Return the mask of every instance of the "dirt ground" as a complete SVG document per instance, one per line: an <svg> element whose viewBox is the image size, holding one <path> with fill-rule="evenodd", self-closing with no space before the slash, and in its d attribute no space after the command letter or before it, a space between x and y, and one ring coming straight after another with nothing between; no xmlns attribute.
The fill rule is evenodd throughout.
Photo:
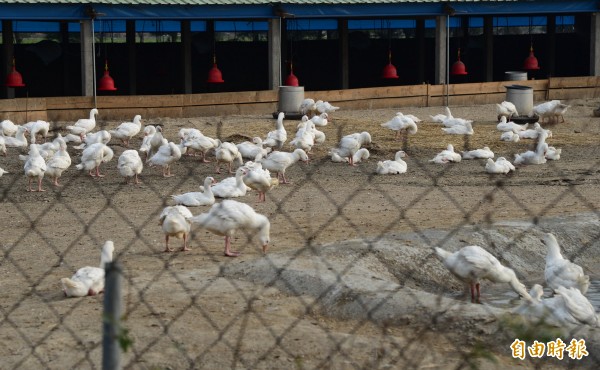
<svg viewBox="0 0 600 370"><path fill-rule="evenodd" d="M580 362L554 359L513 360L509 347L516 335L500 325L498 317L517 301L507 287L490 287L481 306L468 303L460 296L461 286L430 253L433 245L452 250L473 242L501 255L527 284L542 281L544 251L537 236L550 228L560 229L570 256L598 277L597 213L600 208L600 118L591 116L600 100L573 100L562 124L544 125L554 133L547 143L563 150L561 159L541 165L523 166L510 175L486 175L483 160L469 160L443 165L428 162L451 142L457 151L485 147L509 159L533 146L532 140L509 143L500 141L494 105L452 108L453 116L474 119L474 136L447 135L428 116L444 112L442 107L412 107L399 110L421 118L418 133L400 141L380 124L392 118L398 109L335 112L327 126L319 128L327 135L326 143L313 149L310 162L294 164L286 173L293 184L277 186L268 193L266 203L258 203L255 191L238 199L270 218L272 239L266 256L262 256L257 242L240 233L232 244L243 256L232 258L223 257L223 239L193 226L189 252L163 253L164 239L157 217L173 195L196 190L207 175L222 180L227 174L216 174L214 163L201 163L198 157L185 156L171 168L175 176L163 179L161 169L145 167L139 185L126 185L116 169L117 157L126 149L114 138L110 143L116 157L101 169L107 176L98 180L76 170L79 151L69 148L74 164L62 175L63 188L54 188L48 179L44 180L45 193L28 193L18 150L9 147L7 157L0 157L0 167L10 172L0 178L2 193L0 279L0 368L99 369L102 355L102 296L64 299L59 280L86 265L96 265L103 241L112 239L124 271L124 337L134 341L123 357L124 367L137 369L232 368L306 369L393 368L461 368L473 364L486 368L511 368L583 366L597 368L598 351ZM145 124L163 124L165 137L175 141L180 127L196 127L206 135L237 143L273 131L275 123L270 111L261 116L196 117L187 119L144 117ZM364 131L371 132L370 158L356 166L332 162L327 154L343 135ZM391 159L400 148L408 152L406 175L374 175L377 161ZM289 141L294 136L297 120L285 120ZM103 121L101 106L98 125L108 130L121 122ZM51 136L62 131L70 122L53 122ZM494 294L508 296L504 304L493 305ZM590 223L569 223L584 214ZM192 214L204 213L209 207L192 207ZM140 148L141 134L132 141L132 148Z"/></svg>

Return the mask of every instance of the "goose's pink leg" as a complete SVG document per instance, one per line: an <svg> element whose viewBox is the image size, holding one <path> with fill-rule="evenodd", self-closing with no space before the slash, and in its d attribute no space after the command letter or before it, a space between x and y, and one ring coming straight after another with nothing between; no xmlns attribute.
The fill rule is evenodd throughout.
<svg viewBox="0 0 600 370"><path fill-rule="evenodd" d="M58 186L56 187L60 187L63 185L59 184L58 179L58 177L55 177L54 180L53 185Z"/></svg>
<svg viewBox="0 0 600 370"><path fill-rule="evenodd" d="M99 177L105 177L105 175L101 175L99 171L99 169L100 165L99 164L96 168L96 175L94 176Z"/></svg>
<svg viewBox="0 0 600 370"><path fill-rule="evenodd" d="M281 183L284 184L289 184L290 182L286 179L285 174L284 172L279 173L281 174L282 179Z"/></svg>
<svg viewBox="0 0 600 370"><path fill-rule="evenodd" d="M183 236L183 248L182 246L181 251L188 251L192 250L187 246L187 236L185 233Z"/></svg>
<svg viewBox="0 0 600 370"><path fill-rule="evenodd" d="M210 160L206 160L205 155L206 157L206 153L203 151L201 151L202 155L202 161L203 163L207 163L211 162Z"/></svg>
<svg viewBox="0 0 600 370"><path fill-rule="evenodd" d="M471 299L472 302L475 302L475 285L472 283L470 283L470 287Z"/></svg>
<svg viewBox="0 0 600 370"><path fill-rule="evenodd" d="M42 177L38 177L38 187L37 191L40 192L45 192L44 188L43 190L42 187Z"/></svg>
<svg viewBox="0 0 600 370"><path fill-rule="evenodd" d="M240 253L235 251L231 251L230 248L230 238L231 237L227 236L225 238L225 250L224 252L225 256L234 257L236 257L240 255Z"/></svg>
<svg viewBox="0 0 600 370"><path fill-rule="evenodd" d="M174 250L170 248L169 247L168 245L169 237L168 235L165 235L166 248L165 248L164 252L171 252Z"/></svg>

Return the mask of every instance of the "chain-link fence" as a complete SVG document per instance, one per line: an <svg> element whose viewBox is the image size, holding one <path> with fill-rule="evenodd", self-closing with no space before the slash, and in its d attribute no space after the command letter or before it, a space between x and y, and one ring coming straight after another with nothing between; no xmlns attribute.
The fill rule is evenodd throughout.
<svg viewBox="0 0 600 370"><path fill-rule="evenodd" d="M586 296L596 310L600 303L600 285L596 279L600 231L598 186L600 178L599 123L586 104L572 107L566 123L549 127L554 135L547 142L564 150L561 159L538 165L522 166L507 175L489 175L482 159L440 164L429 161L450 142L458 152L488 146L498 155L509 158L532 147L534 141L500 142L491 106L455 108L455 114L475 119L473 136L445 135L436 124L420 122L418 133L398 141L381 124L396 113L391 110L337 112L326 128L327 142L313 147L309 163L295 163L285 173L292 183L273 186L262 203L254 191L235 199L247 204L270 220L270 243L265 255L254 232L237 231L230 247L242 253L238 258L223 257L224 239L193 223L188 240L190 251L179 251L183 241L171 237L172 253L165 253L165 237L158 218L165 207L174 204L170 196L197 190L208 175L218 180L234 175L215 173L214 157L210 151L204 164L198 156L184 156L172 166L173 177L163 177L161 168L146 165L140 177L142 184L126 184L116 167L117 159L126 148L114 138L109 144L116 156L99 169L106 177L96 178L74 168L81 152L68 146L74 164L61 177L62 188L43 180L44 192L29 192L18 150L10 147L0 166L10 172L1 176L2 196L0 339L1 369L81 369L102 367L102 327L112 323L124 368L146 369L225 368L329 369L482 368L598 368L598 330L587 324L555 325L556 316L546 316L541 322L527 318L544 316L507 284L482 280L480 304L471 302L471 292L445 266L435 252L435 247L453 252L470 245L480 246L513 271L528 293L535 283L545 287L543 302L555 300L544 276L547 248L542 239L548 233L555 235L563 256L580 265L591 280ZM107 239L114 242L114 259L122 267L122 314L119 321L102 312L105 295L65 298L59 279L72 276L81 266L98 266L101 248ZM196 127L207 135L234 142L266 134L275 122L266 117L201 118L186 120L152 119L145 123L162 123L164 136L176 142L179 128ZM344 134L371 131L370 157L354 166L332 162L327 153ZM376 175L376 162L393 158L399 148L406 152L407 173L399 175ZM443 110L434 108L404 109L423 118ZM209 211L209 206L188 207L195 216ZM297 121L285 121L289 138L295 132ZM62 131L67 123L56 123L50 136ZM101 122L100 128L114 128L118 122ZM130 144L136 150L141 142L140 134ZM560 312L569 315L564 302Z"/></svg>

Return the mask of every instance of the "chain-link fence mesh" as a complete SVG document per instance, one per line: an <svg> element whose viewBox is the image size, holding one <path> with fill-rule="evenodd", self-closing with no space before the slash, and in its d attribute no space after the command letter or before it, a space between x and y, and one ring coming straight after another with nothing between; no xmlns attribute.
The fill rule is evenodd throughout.
<svg viewBox="0 0 600 370"><path fill-rule="evenodd" d="M219 180L232 175L215 173L214 156L209 152L210 163L201 163L200 157L184 155L172 168L175 177L163 178L161 168L145 166L140 185L126 184L115 167L118 156L127 148L113 138L109 145L116 154L111 162L101 165L102 179L75 170L80 151L68 146L74 164L61 176L62 187L53 187L46 178L43 183L45 193L28 192L18 149L10 148L0 166L10 172L1 177L2 197L0 339L1 369L68 369L101 368L102 295L65 299L59 282L84 266L98 266L101 247L107 239L115 242L115 258L123 268L123 314L119 335L123 367L150 369L221 368L335 369L410 368L534 368L599 367L597 330L586 324L558 327L549 322L531 323L515 312L526 302L509 285L481 280L481 304L471 303L470 294L435 255L434 246L452 252L469 245L479 245L515 272L528 291L535 283L545 285L544 301L553 299L544 278L547 249L541 240L548 231L555 235L564 256L582 266L592 282L586 295L596 309L600 303L600 285L595 279L600 235L598 184L600 178L599 127L587 104L572 107L566 123L549 127L554 135L547 142L563 149L562 159L540 165L524 166L507 175L487 175L484 160L469 160L441 165L429 161L450 142L459 151L489 146L497 155L509 158L532 147L533 141L500 142L492 106L455 108L455 114L475 119L474 136L444 135L436 124L420 122L418 133L396 142L393 132L379 126L396 113L392 110L335 112L329 125L320 128L327 136L326 143L313 148L310 163L295 163L285 172L293 184L276 186L266 193L266 202L258 203L256 191L239 198L271 221L270 244L265 256L254 234L237 231L231 246L243 254L235 259L223 256L224 239L193 224L188 242L192 251L165 253L165 237L158 220L163 208L173 204L171 195L197 190L207 175ZM196 127L207 135L236 143L273 130L274 121L266 116L181 119L149 119L146 124L162 123L165 137L176 142L179 128ZM326 152L337 145L342 134L371 131L370 158L355 166L332 162ZM408 153L405 175L376 175L376 161L391 159L399 148ZM425 120L442 108L405 108ZM549 354L549 349L560 338L565 344L562 360ZM585 349L576 341L579 358L571 358L572 340L585 340ZM285 120L289 138L294 136L297 121ZM50 137L64 130L66 123L54 123ZM209 211L209 206L189 207L194 215ZM100 122L100 128L114 128L119 122ZM169 246L179 249L181 241L171 237ZM137 150L141 139L139 134L130 145ZM524 359L514 358L522 348Z"/></svg>

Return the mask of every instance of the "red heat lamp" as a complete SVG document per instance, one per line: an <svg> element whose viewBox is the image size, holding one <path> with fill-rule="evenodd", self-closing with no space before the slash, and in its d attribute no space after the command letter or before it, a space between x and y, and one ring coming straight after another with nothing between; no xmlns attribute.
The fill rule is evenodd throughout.
<svg viewBox="0 0 600 370"><path fill-rule="evenodd" d="M293 70L293 66L291 62L290 65L290 73L287 77L285 81L285 86L299 86L299 81L297 77L297 76L294 75Z"/></svg>
<svg viewBox="0 0 600 370"><path fill-rule="evenodd" d="M525 60L523 65L523 69L528 70L538 70L540 69L538 61L534 54L533 46L531 44L530 48L530 52L529 55Z"/></svg>
<svg viewBox="0 0 600 370"><path fill-rule="evenodd" d="M13 57L12 70L7 76L6 81L6 86L11 87L24 87L23 79L21 73L19 73L16 69L15 64L15 60Z"/></svg>
<svg viewBox="0 0 600 370"><path fill-rule="evenodd" d="M458 50L458 58L456 62L452 65L451 70L451 75L467 75L466 67L464 63L460 60L460 47Z"/></svg>
<svg viewBox="0 0 600 370"><path fill-rule="evenodd" d="M99 80L98 86L98 90L101 91L114 91L118 89L115 86L114 79L110 76L108 68L108 63L106 59L105 64L105 69L103 77Z"/></svg>
<svg viewBox="0 0 600 370"><path fill-rule="evenodd" d="M224 83L224 81L222 77L222 72L218 69L216 61L216 55L213 55L213 66L210 70L209 69L207 82L210 83Z"/></svg>
<svg viewBox="0 0 600 370"><path fill-rule="evenodd" d="M399 78L396 67L391 63L391 49L389 49L388 52L388 63L384 68L382 74L382 78L387 79L397 79Z"/></svg>

